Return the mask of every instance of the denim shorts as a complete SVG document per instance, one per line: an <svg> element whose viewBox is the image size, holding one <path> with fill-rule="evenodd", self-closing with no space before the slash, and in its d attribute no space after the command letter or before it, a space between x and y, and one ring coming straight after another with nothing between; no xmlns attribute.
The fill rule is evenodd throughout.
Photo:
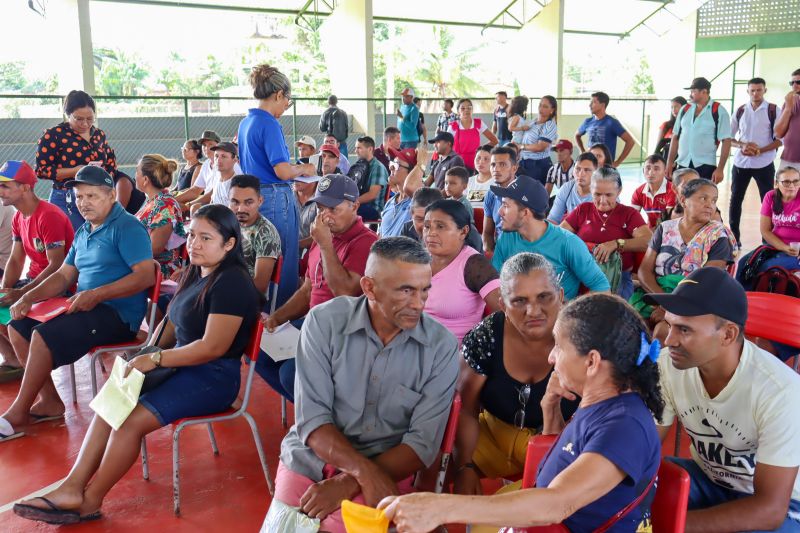
<svg viewBox="0 0 800 533"><path fill-rule="evenodd" d="M235 400L238 394L241 380L240 372L241 358L221 358L203 364L178 368L173 375L156 388L140 396L139 401L144 407L154 414L162 425L167 425L182 418L217 414L228 409Z"/></svg>

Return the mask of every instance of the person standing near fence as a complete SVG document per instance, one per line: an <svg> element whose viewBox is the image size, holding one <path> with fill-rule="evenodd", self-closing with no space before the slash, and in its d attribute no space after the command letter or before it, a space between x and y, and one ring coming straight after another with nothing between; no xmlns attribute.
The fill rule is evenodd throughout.
<svg viewBox="0 0 800 533"><path fill-rule="evenodd" d="M334 94L328 97L328 103L329 107L323 112L320 118L319 128L321 132L335 137L338 143L341 152L347 159L348 155L347 141L349 130L349 121L347 112L337 107L338 99Z"/></svg>
<svg viewBox="0 0 800 533"><path fill-rule="evenodd" d="M291 104L291 87L289 79L276 68L267 64L262 64L253 68L249 79L259 106L250 110L239 126L238 133L240 160L244 173L255 175L260 179L263 200L260 211L278 230L284 259L276 305L282 305L297 290L299 257L299 212L291 187L291 181L298 176L314 176L317 170L310 164L292 165L279 119Z"/></svg>
<svg viewBox="0 0 800 533"><path fill-rule="evenodd" d="M117 171L116 158L113 150L108 144L105 132L94 126L96 118L96 106L92 97L84 91L73 90L64 98L63 109L66 121L46 130L38 142L36 158L36 175L40 179L53 181L53 186L49 198L49 202L59 207L69 218L75 231L85 223L75 204L73 191L64 187L66 181L74 178L78 171L86 165L100 166L114 178Z"/></svg>

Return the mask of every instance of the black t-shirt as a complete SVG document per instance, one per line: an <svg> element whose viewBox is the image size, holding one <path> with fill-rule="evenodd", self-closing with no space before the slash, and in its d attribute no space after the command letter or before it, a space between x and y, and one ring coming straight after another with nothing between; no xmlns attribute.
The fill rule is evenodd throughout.
<svg viewBox="0 0 800 533"><path fill-rule="evenodd" d="M503 355L503 341L505 318L503 312L496 312L486 318L467 333L462 342L462 354L468 365L477 373L487 377L480 394L481 405L487 411L504 422L513 425L516 412L521 408L519 390L526 385L511 377L506 370ZM546 378L531 385L530 395L525 406L525 427L540 430L543 424L543 416L540 404L546 390L551 371ZM562 399L561 410L565 419L569 419L577 408L580 400L570 401Z"/></svg>
<svg viewBox="0 0 800 533"><path fill-rule="evenodd" d="M117 171L114 175L114 180L115 186L120 179L126 179L131 183L132 189L128 203L125 207L125 210L129 213L135 215L144 203L146 199L146 195L137 188L133 178L121 171Z"/></svg>
<svg viewBox="0 0 800 533"><path fill-rule="evenodd" d="M226 358L238 358L242 356L249 340L254 325L259 315L258 303L259 296L247 271L236 267L227 267L217 278L206 294L203 303L198 302L201 292L211 277L199 278L176 293L169 307L169 319L173 322L178 346L184 346L202 338L205 333L208 315L213 314L240 316L243 320L230 347L221 357Z"/></svg>

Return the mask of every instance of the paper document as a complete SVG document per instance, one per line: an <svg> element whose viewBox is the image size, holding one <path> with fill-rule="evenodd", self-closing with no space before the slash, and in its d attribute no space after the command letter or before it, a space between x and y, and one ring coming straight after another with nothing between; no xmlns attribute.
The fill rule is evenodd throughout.
<svg viewBox="0 0 800 533"><path fill-rule="evenodd" d="M296 357L297 349L300 335L300 331L289 322L288 322L275 329L271 334L265 328L261 339L260 348L272 358L276 362Z"/></svg>
<svg viewBox="0 0 800 533"><path fill-rule="evenodd" d="M117 357L108 380L106 382L95 398L88 405L115 430L118 430L136 406L138 402L139 396L144 380L144 374L134 368L125 378L127 363L122 357Z"/></svg>

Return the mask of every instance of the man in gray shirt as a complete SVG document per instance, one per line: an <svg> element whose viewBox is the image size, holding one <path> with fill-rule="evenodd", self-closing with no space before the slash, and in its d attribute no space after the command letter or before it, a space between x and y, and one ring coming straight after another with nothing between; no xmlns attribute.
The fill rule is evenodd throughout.
<svg viewBox="0 0 800 533"><path fill-rule="evenodd" d="M442 440L459 370L456 337L423 311L431 281L430 256L419 243L403 236L378 240L371 249L362 283L364 297L337 297L310 310L303 326L296 361L296 422L282 443L274 498L322 521L320 530L343 530L340 508L341 500L362 496L367 505L374 506L385 496L410 491L412 475L434 462Z"/></svg>

